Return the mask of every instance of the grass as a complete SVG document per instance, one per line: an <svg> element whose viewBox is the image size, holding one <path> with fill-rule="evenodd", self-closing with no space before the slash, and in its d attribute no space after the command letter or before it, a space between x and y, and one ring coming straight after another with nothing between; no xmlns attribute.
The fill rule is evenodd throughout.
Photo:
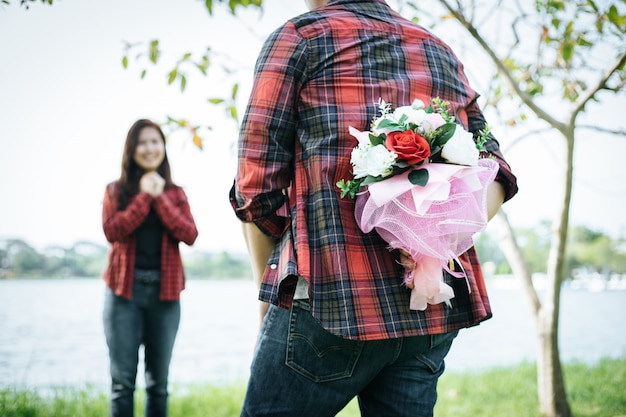
<svg viewBox="0 0 626 417"><path fill-rule="evenodd" d="M539 417L536 389L536 369L534 364L525 364L513 367L496 368L481 372L445 373L439 384L439 400L434 412L437 417ZM626 358L618 359L605 359L591 366L579 363L565 364L564 369L568 396L574 417L626 417ZM99 417L108 415L108 394L91 387L82 389L70 388L55 389L47 393L25 388L0 388L0 417ZM220 387L208 385L173 386L170 398L170 417L223 417L238 416L245 389L244 383ZM337 416L342 417L359 417L358 405L355 399ZM136 404L136 415L142 415L143 394L138 392Z"/></svg>

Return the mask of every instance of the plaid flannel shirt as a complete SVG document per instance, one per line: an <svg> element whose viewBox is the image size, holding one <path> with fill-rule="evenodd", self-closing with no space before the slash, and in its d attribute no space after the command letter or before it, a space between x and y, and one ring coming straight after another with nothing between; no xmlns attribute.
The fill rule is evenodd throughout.
<svg viewBox="0 0 626 417"><path fill-rule="evenodd" d="M124 210L118 210L119 202L119 181L108 184L104 197L102 217L104 234L111 244L107 267L103 274L104 281L117 295L131 300L135 260L135 231L144 222L153 206L164 227L161 257L161 277L160 300L177 301L185 285L184 271L179 250L179 241L190 245L194 243L198 234L190 209L186 195L182 188L176 186L166 189L162 194L155 198L143 191L132 197Z"/></svg>
<svg viewBox="0 0 626 417"><path fill-rule="evenodd" d="M454 278L445 273L445 280L455 291L451 309L443 304L431 305L424 311L409 310L410 291L402 283L403 270L396 261L398 254L388 251L386 243L375 232L363 234L354 219L354 200L342 198L336 184L341 178L351 178L350 154L358 141L348 134L349 125L364 132L377 112L379 97L395 106L409 105L416 98L428 103L434 96L449 102L451 113L476 136L485 126L485 120L476 102L477 94L470 88L461 64L449 47L431 33L398 15L382 0L331 0L328 4L294 18L279 28L266 40L256 64L254 84L240 132L238 171L230 197L236 215L243 221L253 221L266 233L277 239L277 245L265 271L259 298L286 308L290 308L298 276L308 281L311 312L328 331L344 338L370 340L441 333L475 325L492 315L479 261L473 248L461 256L455 270L465 271L466 279ZM487 144L488 153L501 165L496 179L504 186L507 200L517 192L516 179L500 153L497 141L493 138Z"/></svg>

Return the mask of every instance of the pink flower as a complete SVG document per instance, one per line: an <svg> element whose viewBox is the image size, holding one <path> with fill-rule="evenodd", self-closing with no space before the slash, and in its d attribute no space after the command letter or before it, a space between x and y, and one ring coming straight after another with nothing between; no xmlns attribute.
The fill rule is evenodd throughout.
<svg viewBox="0 0 626 417"><path fill-rule="evenodd" d="M433 131L445 123L445 121L442 116L438 113L431 113L426 115L425 119L422 122L422 127L425 132L429 132Z"/></svg>

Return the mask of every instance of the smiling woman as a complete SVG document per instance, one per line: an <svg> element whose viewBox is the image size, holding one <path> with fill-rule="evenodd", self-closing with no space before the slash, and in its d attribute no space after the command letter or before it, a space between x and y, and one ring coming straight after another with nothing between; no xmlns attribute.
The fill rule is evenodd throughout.
<svg viewBox="0 0 626 417"><path fill-rule="evenodd" d="M159 125L149 120L140 119L131 126L126 139L120 179L107 186L103 207L103 227L105 236L110 243L109 262L103 277L107 285L103 317L104 330L109 351L111 380L111 417L132 415L139 349L142 344L145 350L146 415L166 416L169 366L180 320L180 293L186 284L179 248L179 241L191 245L195 242L198 232L184 191L172 182L170 168L165 148L165 137Z"/></svg>

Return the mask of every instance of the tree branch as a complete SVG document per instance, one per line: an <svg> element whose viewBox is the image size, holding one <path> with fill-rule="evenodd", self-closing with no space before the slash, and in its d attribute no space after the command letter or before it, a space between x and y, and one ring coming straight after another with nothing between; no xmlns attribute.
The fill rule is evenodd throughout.
<svg viewBox="0 0 626 417"><path fill-rule="evenodd" d="M606 70L603 76L594 87L587 90L584 95L579 96L578 100L574 104L574 109L570 117L571 121L575 119L577 114L583 110L586 103L594 97L598 91L607 88L607 83L609 79L626 61L626 51L624 51L610 68ZM623 87L623 82L621 84Z"/></svg>
<svg viewBox="0 0 626 417"><path fill-rule="evenodd" d="M498 57L495 52L482 37L477 30L465 17L462 13L452 7L447 0L438 0L466 29L488 54L498 69L509 82L511 87L520 98L524 104L530 108L537 116L547 122L556 129L560 131L564 131L565 125L540 107L535 103L532 97L522 90L508 69Z"/></svg>
<svg viewBox="0 0 626 417"><path fill-rule="evenodd" d="M502 150L505 154L511 151L512 148L525 139L531 136L544 133L549 132L553 129L545 127L547 128L544 128L536 129L528 131L523 134L512 140L506 148Z"/></svg>
<svg viewBox="0 0 626 417"><path fill-rule="evenodd" d="M610 129L602 126L588 125L577 125L577 129L581 129L594 130L600 132L618 136L626 136L626 129Z"/></svg>
<svg viewBox="0 0 626 417"><path fill-rule="evenodd" d="M533 316L536 322L539 320L542 304L533 285L531 271L516 240L514 231L504 210L501 208L496 216L492 220L497 222L499 236L502 250L510 265L514 275L520 278L523 289L527 296Z"/></svg>

